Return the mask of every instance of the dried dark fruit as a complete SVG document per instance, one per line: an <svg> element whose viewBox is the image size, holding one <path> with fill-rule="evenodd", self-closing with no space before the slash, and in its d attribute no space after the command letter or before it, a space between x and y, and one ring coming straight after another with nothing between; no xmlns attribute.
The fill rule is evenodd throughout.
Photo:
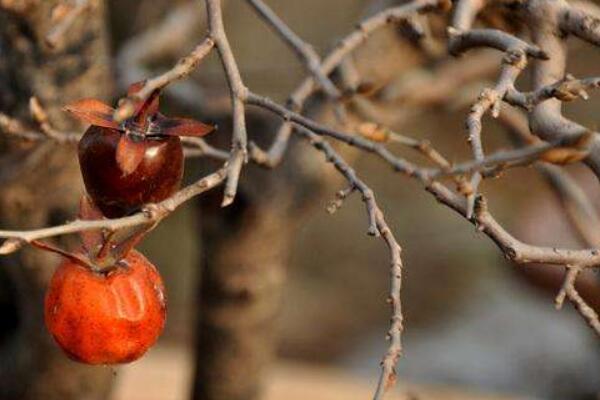
<svg viewBox="0 0 600 400"><path fill-rule="evenodd" d="M143 204L160 201L168 197L179 187L183 173L183 153L179 137L143 138L131 145L134 150L121 150L127 152L126 162L119 163L117 153L123 134L117 130L92 125L85 133L79 143L79 162L84 182L88 193L104 215L111 218L123 216L135 211Z"/></svg>
<svg viewBox="0 0 600 400"><path fill-rule="evenodd" d="M136 211L144 204L162 201L175 192L180 185L183 174L183 151L179 136L203 136L212 131L213 127L191 119L166 117L158 112L159 100L157 90L146 101L137 103L134 116L120 124L113 120L114 109L95 99L83 99L65 107L66 111L83 120L92 124L85 133L79 143L79 158L81 171L87 192L105 216L112 218L120 217ZM138 83L130 86L129 95L134 94L142 85Z"/></svg>

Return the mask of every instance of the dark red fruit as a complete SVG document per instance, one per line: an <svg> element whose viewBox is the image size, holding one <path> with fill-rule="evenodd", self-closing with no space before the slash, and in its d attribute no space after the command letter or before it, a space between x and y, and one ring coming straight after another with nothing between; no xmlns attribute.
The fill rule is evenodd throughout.
<svg viewBox="0 0 600 400"><path fill-rule="evenodd" d="M106 272L95 272L67 258L58 268L51 280L45 299L45 321L48 329L62 349L74 360L90 364L118 364L130 362L139 358L156 342L164 327L166 316L166 311L163 282L155 267L139 252L131 250L125 259Z"/></svg>
<svg viewBox="0 0 600 400"><path fill-rule="evenodd" d="M136 211L144 204L162 201L174 193L180 185L183 173L183 150L179 136L203 136L212 131L213 127L191 119L166 117L158 112L158 94L157 90L146 101L136 103L134 115L120 124L113 120L114 109L94 99L83 99L69 105L65 109L84 121L92 124L84 134L79 144L79 155L80 165L87 192L105 216L112 218L120 217ZM137 83L130 86L129 95L133 96L143 84Z"/></svg>
<svg viewBox="0 0 600 400"><path fill-rule="evenodd" d="M183 175L183 152L179 137L174 136L160 137L140 137L136 144L140 146L141 158L131 172L125 173L117 161L117 148L122 134L118 130L91 125L79 141L79 162L84 182L88 193L105 216L111 218L123 216L135 211L143 204L158 202L168 197L178 189Z"/></svg>

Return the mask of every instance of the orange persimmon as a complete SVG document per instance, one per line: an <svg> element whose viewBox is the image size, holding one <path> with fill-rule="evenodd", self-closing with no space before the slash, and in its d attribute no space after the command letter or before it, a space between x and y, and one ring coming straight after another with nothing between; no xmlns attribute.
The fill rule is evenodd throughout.
<svg viewBox="0 0 600 400"><path fill-rule="evenodd" d="M155 267L139 252L132 249L125 258L112 267L103 272L97 272L70 259L65 260L53 274L45 299L45 321L48 329L62 349L74 360L90 364L118 364L130 362L139 358L155 343L163 329L166 317L166 307L163 282Z"/></svg>

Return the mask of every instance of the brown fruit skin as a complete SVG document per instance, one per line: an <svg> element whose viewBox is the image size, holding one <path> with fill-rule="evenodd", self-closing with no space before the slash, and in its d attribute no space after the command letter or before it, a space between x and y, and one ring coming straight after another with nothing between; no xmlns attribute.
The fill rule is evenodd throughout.
<svg viewBox="0 0 600 400"><path fill-rule="evenodd" d="M47 291L45 301L45 321L48 329L58 344L72 360L90 364L120 364L134 361L143 355L156 341L163 329L166 317L166 308L163 282L155 267L139 252L132 250L125 259L128 267L118 266L107 274L94 272L69 260L65 260L54 273Z"/></svg>
<svg viewBox="0 0 600 400"><path fill-rule="evenodd" d="M117 163L116 156L116 150L119 139L123 133L114 129L91 125L79 141L79 162L86 190L104 215L110 218L118 218L139 210L142 205L161 201L169 197L179 188L183 175L184 156L182 146L179 138L175 136L149 137L142 139L146 148L144 158L133 172L129 174L124 174Z"/></svg>

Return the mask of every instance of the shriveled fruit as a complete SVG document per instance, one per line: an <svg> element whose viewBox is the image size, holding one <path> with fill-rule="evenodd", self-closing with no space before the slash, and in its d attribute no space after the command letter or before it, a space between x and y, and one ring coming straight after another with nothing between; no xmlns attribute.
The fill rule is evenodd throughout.
<svg viewBox="0 0 600 400"><path fill-rule="evenodd" d="M106 272L95 272L69 259L64 261L58 268L51 280L45 299L45 321L48 329L62 349L74 360L90 364L118 364L130 362L139 358L154 344L164 327L166 316L166 308L163 282L155 267L139 252L132 250L122 261Z"/></svg>

